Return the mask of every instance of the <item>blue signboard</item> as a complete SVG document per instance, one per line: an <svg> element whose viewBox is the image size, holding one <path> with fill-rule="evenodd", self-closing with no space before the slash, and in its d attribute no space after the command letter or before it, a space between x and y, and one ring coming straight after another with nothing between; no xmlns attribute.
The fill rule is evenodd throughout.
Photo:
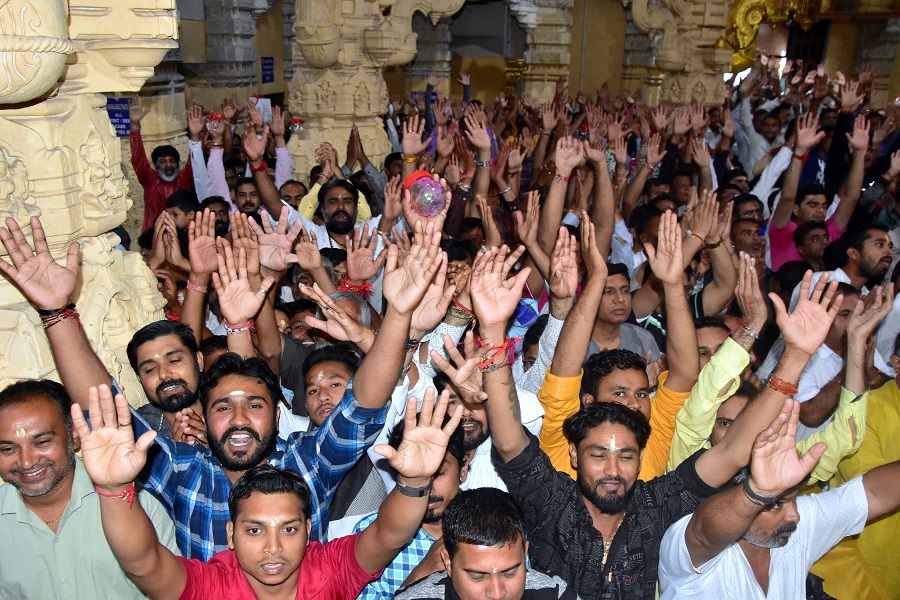
<svg viewBox="0 0 900 600"><path fill-rule="evenodd" d="M106 109L111 122L115 130L117 137L128 137L130 132L129 105L129 98L107 98Z"/></svg>
<svg viewBox="0 0 900 600"><path fill-rule="evenodd" d="M275 68L274 57L261 57L261 79L263 84L275 82Z"/></svg>

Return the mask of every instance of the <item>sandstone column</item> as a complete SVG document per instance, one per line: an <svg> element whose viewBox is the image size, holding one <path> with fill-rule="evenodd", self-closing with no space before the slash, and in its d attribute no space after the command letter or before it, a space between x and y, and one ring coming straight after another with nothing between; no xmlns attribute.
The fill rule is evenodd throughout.
<svg viewBox="0 0 900 600"><path fill-rule="evenodd" d="M71 0L17 0L9 0L0 11L0 22L6 35L0 41L1 67L7 86L0 90L0 212L26 226L29 215L40 215L53 255L63 261L68 244L75 240L81 243L81 276L74 295L84 329L107 368L137 405L145 401L139 384L125 357L125 347L135 329L162 315L163 302L156 289L155 279L137 253L123 253L113 248L119 239L107 232L124 221L131 204L121 165L121 150L105 110L105 92L136 92L153 73L153 68L176 43L175 0ZM0 277L0 387L22 378L57 377L47 341L36 312L7 280Z"/></svg>
<svg viewBox="0 0 900 600"><path fill-rule="evenodd" d="M416 55L416 35L412 29L413 12L425 13L434 22L450 16L460 9L465 0L389 0L375 3L364 0L296 0L296 10L293 78L289 87L289 104L291 112L305 121L304 131L298 136L292 136L290 143L295 173L306 174L314 163L315 148L324 140L334 145L342 159L351 126L357 124L368 156L377 166L390 150L380 116L386 109L388 96L382 73L383 66L408 64Z"/></svg>
<svg viewBox="0 0 900 600"><path fill-rule="evenodd" d="M522 91L544 100L549 100L554 96L556 80L561 76L567 76L569 71L572 18L571 11L574 0L511 0L510 10L525 31L527 47L525 54L526 71L521 78Z"/></svg>

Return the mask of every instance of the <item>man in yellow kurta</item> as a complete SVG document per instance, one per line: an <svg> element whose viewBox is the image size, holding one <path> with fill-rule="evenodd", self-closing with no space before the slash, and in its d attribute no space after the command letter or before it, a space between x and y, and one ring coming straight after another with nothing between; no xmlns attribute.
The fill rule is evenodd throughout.
<svg viewBox="0 0 900 600"><path fill-rule="evenodd" d="M538 395L545 412L539 444L557 470L575 477L570 455L570 445L561 431L565 419L579 410L581 403L618 402L643 413L649 420L651 428L650 438L642 455L639 479L646 481L664 474L675 425L675 416L687 397L699 374L699 360L695 330L682 281L683 267L680 243L675 253L648 251L650 266L663 287L668 325L666 350L670 370L659 375L657 393L651 402L649 381L643 357L627 350L604 350L592 356L581 369L589 344L593 323L604 294L612 294L621 287L618 278L627 277L617 273L609 275L604 285L586 285L576 304L567 317L553 361Z"/></svg>

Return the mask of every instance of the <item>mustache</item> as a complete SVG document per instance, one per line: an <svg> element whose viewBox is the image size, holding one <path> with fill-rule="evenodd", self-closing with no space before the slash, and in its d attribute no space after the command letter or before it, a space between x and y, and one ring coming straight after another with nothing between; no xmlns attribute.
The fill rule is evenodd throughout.
<svg viewBox="0 0 900 600"><path fill-rule="evenodd" d="M232 427L227 430L220 438L220 442L224 445L225 441L231 436L236 433L245 433L251 436L256 442L261 442L261 438L259 434L254 430L247 427Z"/></svg>
<svg viewBox="0 0 900 600"><path fill-rule="evenodd" d="M480 421L476 420L471 417L463 417L460 421L460 425L464 425L471 424L480 426L482 425Z"/></svg>
<svg viewBox="0 0 900 600"><path fill-rule="evenodd" d="M443 502L445 497L433 495L430 495L428 500L429 504Z"/></svg>
<svg viewBox="0 0 900 600"><path fill-rule="evenodd" d="M31 467L27 469L19 468L14 468L9 471L10 474L15 474L34 473L46 468L52 467L53 463L51 462L47 462L43 463L40 463Z"/></svg>
<svg viewBox="0 0 900 600"><path fill-rule="evenodd" d="M163 389L172 385L181 385L187 390L188 386L187 382L182 379L176 379L174 380L168 380L164 381L157 387L156 392L157 397L160 397L161 393Z"/></svg>
<svg viewBox="0 0 900 600"><path fill-rule="evenodd" d="M627 481L622 477L609 477L597 480L595 487L599 487L601 485L609 483L617 483L627 488Z"/></svg>
<svg viewBox="0 0 900 600"><path fill-rule="evenodd" d="M777 528L773 533L773 537L776 537L786 533L794 533L797 529L797 523L789 522Z"/></svg>
<svg viewBox="0 0 900 600"><path fill-rule="evenodd" d="M346 211L342 210L338 210L333 213L332 214L332 218L333 218L340 214L344 215L345 217L349 219L350 217L349 213Z"/></svg>

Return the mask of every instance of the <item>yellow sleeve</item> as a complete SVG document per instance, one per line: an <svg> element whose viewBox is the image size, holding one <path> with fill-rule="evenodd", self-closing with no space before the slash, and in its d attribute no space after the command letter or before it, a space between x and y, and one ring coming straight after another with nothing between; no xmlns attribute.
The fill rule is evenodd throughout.
<svg viewBox="0 0 900 600"><path fill-rule="evenodd" d="M312 220L318 205L318 193L321 188L321 184L317 183L310 188L308 192L301 200L298 206L298 213L307 220Z"/></svg>
<svg viewBox="0 0 900 600"><path fill-rule="evenodd" d="M877 390L869 392L868 411L864 428L865 432L858 451L840 462L833 483L841 484L869 471L874 468L890 462L883 452L884 440L880 439L885 429L889 431L896 428L894 421L885 411L883 392L888 386L897 385L893 382L889 382Z"/></svg>
<svg viewBox="0 0 900 600"><path fill-rule="evenodd" d="M310 188L308 193L302 199L298 207L298 211L301 216L309 220L312 220L318 207L318 194L322 184L316 183ZM372 218L371 209L362 193L358 192L357 216L356 223L360 224Z"/></svg>
<svg viewBox="0 0 900 600"><path fill-rule="evenodd" d="M668 457L667 470L672 471L703 446L711 434L714 425L716 412L721 404L733 395L740 383L738 379L749 363L749 353L731 338L727 338L721 347L699 373L698 379L676 417L674 433ZM728 386L726 393L720 396L720 392Z"/></svg>
<svg viewBox="0 0 900 600"><path fill-rule="evenodd" d="M539 438L540 447L549 457L553 466L557 471L568 474L574 479L576 475L575 471L572 467L569 452L569 444L563 434L563 423L567 417L575 413L581 408L580 395L580 388L583 371L577 376L571 377L559 377L551 373L549 368L543 383L537 394L539 400L544 410L543 424Z"/></svg>
<svg viewBox="0 0 900 600"><path fill-rule="evenodd" d="M676 415L682 407L686 399L690 396L691 392L675 392L665 387L668 371L660 374L657 392L651 402L650 426L651 430L648 442L642 456L641 469L637 479L648 481L665 473L675 427Z"/></svg>
<svg viewBox="0 0 900 600"><path fill-rule="evenodd" d="M815 444L821 441L827 443L827 449L810 474L808 482L829 481L837 471L838 465L844 457L856 452L860 448L866 429L869 391L859 396L842 387L838 406L832 420L824 430L815 433L805 440L797 444L798 451L802 456Z"/></svg>

